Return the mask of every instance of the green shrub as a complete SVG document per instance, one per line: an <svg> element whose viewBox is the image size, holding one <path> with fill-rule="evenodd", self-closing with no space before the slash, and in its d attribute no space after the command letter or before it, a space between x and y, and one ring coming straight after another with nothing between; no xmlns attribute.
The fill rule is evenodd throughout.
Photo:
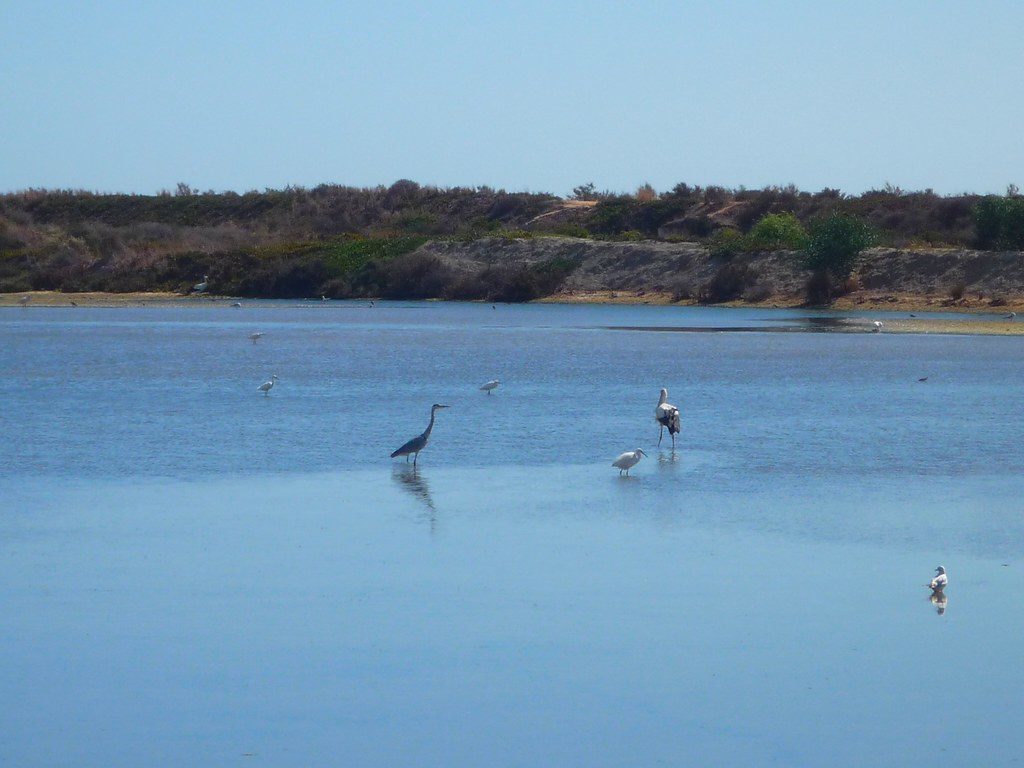
<svg viewBox="0 0 1024 768"><path fill-rule="evenodd" d="M741 297L747 289L751 287L757 282L758 276L748 265L737 263L727 263L720 267L710 281L702 287L699 298L700 303L720 303L730 301Z"/></svg>
<svg viewBox="0 0 1024 768"><path fill-rule="evenodd" d="M800 250L807 245L807 232L793 213L782 213L765 215L756 222L746 237L746 249L750 251Z"/></svg>
<svg viewBox="0 0 1024 768"><path fill-rule="evenodd" d="M1008 197L989 196L984 198L974 206L974 215L978 245L982 248L993 249L1019 250L1024 249L1024 198L1014 196Z"/></svg>
<svg viewBox="0 0 1024 768"><path fill-rule="evenodd" d="M839 213L835 213L825 218L811 222L807 242L803 250L803 262L805 267L815 272L828 274L838 282L845 281L853 271L859 254L874 242L873 232L865 223L856 217Z"/></svg>
<svg viewBox="0 0 1024 768"><path fill-rule="evenodd" d="M729 260L744 250L745 244L743 236L738 230L728 228L717 231L711 239L709 246L709 254L713 258Z"/></svg>

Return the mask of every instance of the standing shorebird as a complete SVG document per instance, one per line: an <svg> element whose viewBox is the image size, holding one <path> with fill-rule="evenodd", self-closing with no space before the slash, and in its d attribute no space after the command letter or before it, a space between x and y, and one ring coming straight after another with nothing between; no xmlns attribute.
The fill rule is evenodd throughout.
<svg viewBox="0 0 1024 768"><path fill-rule="evenodd" d="M936 576L933 578L928 586L932 589L933 593L941 593L948 584L948 579L945 568L941 565L936 568Z"/></svg>
<svg viewBox="0 0 1024 768"><path fill-rule="evenodd" d="M269 396L269 391L273 388L278 378L278 377L275 373L269 381L265 382L258 387L258 391L263 392L265 396Z"/></svg>
<svg viewBox="0 0 1024 768"><path fill-rule="evenodd" d="M195 293L205 293L208 288L208 275L204 275L201 283L194 285L192 291Z"/></svg>
<svg viewBox="0 0 1024 768"><path fill-rule="evenodd" d="M1007 320L1013 321L1015 320L1016 314L1015 312L1010 312L1006 317Z"/></svg>
<svg viewBox="0 0 1024 768"><path fill-rule="evenodd" d="M27 306L30 300L30 296L25 295L18 299L18 304L23 307Z"/></svg>
<svg viewBox="0 0 1024 768"><path fill-rule="evenodd" d="M640 461L641 457L646 456L645 452L642 449L638 448L633 451L629 451L621 454L616 460L612 462L612 466L620 469L620 476L624 473L628 476L629 470L633 467Z"/></svg>
<svg viewBox="0 0 1024 768"><path fill-rule="evenodd" d="M431 410L431 414L429 423L425 431L420 435L409 440L399 448L389 455L392 458L405 455L408 463L409 454L413 456L413 464L416 465L418 458L418 453L426 446L432 431L435 421L436 410L449 408L449 405L433 404Z"/></svg>
<svg viewBox="0 0 1024 768"><path fill-rule="evenodd" d="M661 388L658 404L656 408L655 417L660 426L659 435L659 447L662 441L665 428L668 428L672 441L673 450L675 446L675 435L680 432L680 413L677 407L667 402L668 394L667 389Z"/></svg>
<svg viewBox="0 0 1024 768"><path fill-rule="evenodd" d="M248 337L254 345L262 337L266 334L263 332L257 332L249 335Z"/></svg>
<svg viewBox="0 0 1024 768"><path fill-rule="evenodd" d="M883 323L880 321L875 321L872 323L873 327L872 331L876 333L880 332L883 327Z"/></svg>
<svg viewBox="0 0 1024 768"><path fill-rule="evenodd" d="M494 389L496 389L500 384L500 380L491 380L479 387L480 391L486 391L489 396Z"/></svg>

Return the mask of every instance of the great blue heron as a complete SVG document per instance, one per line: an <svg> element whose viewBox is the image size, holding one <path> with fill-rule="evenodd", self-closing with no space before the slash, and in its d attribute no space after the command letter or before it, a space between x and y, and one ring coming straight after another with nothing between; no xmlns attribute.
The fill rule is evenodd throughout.
<svg viewBox="0 0 1024 768"><path fill-rule="evenodd" d="M265 396L269 395L269 391L273 388L278 378L278 377L275 373L269 381L265 382L258 387L258 391L263 392Z"/></svg>
<svg viewBox="0 0 1024 768"><path fill-rule="evenodd" d="M254 345L261 337L266 334L262 332L255 332L257 333L250 334L248 338L252 340Z"/></svg>
<svg viewBox="0 0 1024 768"><path fill-rule="evenodd" d="M496 389L500 384L500 380L491 380L482 385L479 389L482 391L486 391L489 396L492 390Z"/></svg>
<svg viewBox="0 0 1024 768"><path fill-rule="evenodd" d="M203 293L207 291L208 287L208 275L204 275L203 281L193 286L193 292L198 293Z"/></svg>
<svg viewBox="0 0 1024 768"><path fill-rule="evenodd" d="M645 452L639 448L635 450L623 453L614 461L612 462L612 466L620 469L620 476L624 473L628 476L629 470L639 462L642 456L646 456Z"/></svg>
<svg viewBox="0 0 1024 768"><path fill-rule="evenodd" d="M660 426L659 435L659 447L663 438L664 429L668 427L672 441L673 450L675 446L675 434L680 433L680 412L677 407L667 402L668 394L667 389L662 388L660 392L659 400L656 410L655 417Z"/></svg>
<svg viewBox="0 0 1024 768"><path fill-rule="evenodd" d="M936 576L933 578L928 586L932 589L933 593L942 592L948 583L948 578L944 567L940 565L936 569Z"/></svg>
<svg viewBox="0 0 1024 768"><path fill-rule="evenodd" d="M413 464L415 465L418 459L418 454L427 444L435 422L435 414L438 409L449 408L450 406L438 404L434 404L431 408L431 412L430 421L425 431L420 435L408 441L390 455L391 458L402 456L406 456L408 462L409 455L413 455Z"/></svg>

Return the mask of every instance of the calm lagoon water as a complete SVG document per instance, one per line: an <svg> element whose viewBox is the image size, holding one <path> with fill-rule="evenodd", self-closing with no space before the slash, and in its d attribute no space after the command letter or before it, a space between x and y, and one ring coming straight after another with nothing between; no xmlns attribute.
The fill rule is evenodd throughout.
<svg viewBox="0 0 1024 768"><path fill-rule="evenodd" d="M8 309L0 312L0 655L0 766L262 766L1011 765L1024 758L1024 603L1024 340L1002 337L816 333L833 316L786 311L624 307L254 302L243 308ZM653 411L661 385L684 415L677 452L658 446ZM386 455L425 427L431 402L447 403L416 471ZM951 574L946 605L933 605L923 585L940 562ZM651 454L625 479L608 465L617 453L639 446ZM269 398L255 391L274 372L281 378ZM495 376L504 384L490 397L475 388Z"/></svg>

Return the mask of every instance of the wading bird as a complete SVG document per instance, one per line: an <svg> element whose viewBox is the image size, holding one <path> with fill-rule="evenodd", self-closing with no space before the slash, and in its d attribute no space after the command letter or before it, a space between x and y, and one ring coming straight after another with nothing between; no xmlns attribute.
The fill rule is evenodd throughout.
<svg viewBox="0 0 1024 768"><path fill-rule="evenodd" d="M265 382L258 387L258 391L263 392L265 396L269 395L269 391L273 388L278 378L278 377L275 373L269 381Z"/></svg>
<svg viewBox="0 0 1024 768"><path fill-rule="evenodd" d="M500 384L500 380L491 380L486 383L479 388L482 391L486 391L489 396L492 390L496 389Z"/></svg>
<svg viewBox="0 0 1024 768"><path fill-rule="evenodd" d="M231 304L232 309L233 308L241 308L242 306L243 305L239 302L235 302Z"/></svg>
<svg viewBox="0 0 1024 768"><path fill-rule="evenodd" d="M880 321L874 321L872 325L873 325L873 332L877 333L881 331L883 327L883 323Z"/></svg>
<svg viewBox="0 0 1024 768"><path fill-rule="evenodd" d="M660 446L665 428L668 428L672 441L673 450L675 445L675 434L680 433L680 413L677 407L667 402L668 394L667 389L661 388L660 395L655 417L660 426L659 435L659 441L658 445Z"/></svg>
<svg viewBox="0 0 1024 768"><path fill-rule="evenodd" d="M263 332L258 332L251 334L248 338L252 340L254 345L261 337L266 334Z"/></svg>
<svg viewBox="0 0 1024 768"><path fill-rule="evenodd" d="M1015 312L1010 312L1006 317L1006 319L1013 321L1015 320L1016 314Z"/></svg>
<svg viewBox="0 0 1024 768"><path fill-rule="evenodd" d="M204 275L203 281L193 286L193 293L203 293L207 291L208 287L208 275Z"/></svg>
<svg viewBox="0 0 1024 768"><path fill-rule="evenodd" d="M425 431L420 435L411 439L404 444L390 455L391 458L402 456L406 456L408 462L409 455L413 455L413 464L415 465L418 459L418 454L427 444L434 425L436 411L439 409L449 408L449 405L433 404L431 410L430 421Z"/></svg>
<svg viewBox="0 0 1024 768"><path fill-rule="evenodd" d="M929 377L927 376L917 379L919 383L927 382L927 381Z"/></svg>
<svg viewBox="0 0 1024 768"><path fill-rule="evenodd" d="M30 300L30 296L24 294L18 301L19 305L23 307L27 305Z"/></svg>
<svg viewBox="0 0 1024 768"><path fill-rule="evenodd" d="M623 453L611 464L620 470L620 476L624 473L628 476L630 468L634 466L640 461L641 457L646 455L642 449L639 448L635 450Z"/></svg>
<svg viewBox="0 0 1024 768"><path fill-rule="evenodd" d="M937 575L933 578L928 586L932 589L933 593L937 593L942 592L948 583L948 578L944 567L939 565L936 569Z"/></svg>

